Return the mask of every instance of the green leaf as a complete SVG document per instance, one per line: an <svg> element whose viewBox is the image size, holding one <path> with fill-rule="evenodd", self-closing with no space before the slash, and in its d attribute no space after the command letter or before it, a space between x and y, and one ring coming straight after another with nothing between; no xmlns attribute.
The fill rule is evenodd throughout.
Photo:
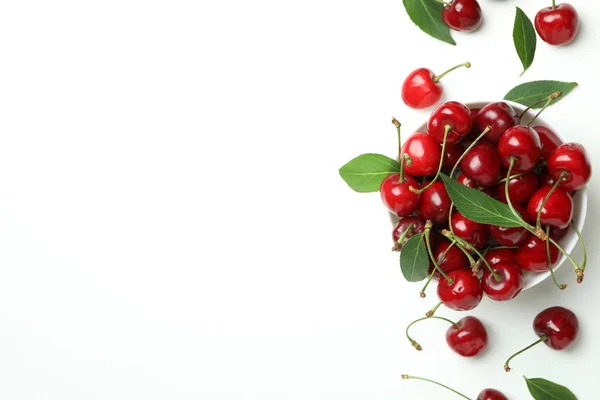
<svg viewBox="0 0 600 400"><path fill-rule="evenodd" d="M578 85L576 82L564 82L552 80L541 80L539 81L533 81L524 83L517 86L510 90L504 97L504 99L528 106L556 92L562 92L562 95L556 99L552 100L551 105L561 100ZM532 108L540 108L544 106L544 103L540 103Z"/></svg>
<svg viewBox="0 0 600 400"><path fill-rule="evenodd" d="M418 282L423 280L428 276L429 260L423 233L412 236L403 246L400 255L400 264L401 270L406 280L410 282Z"/></svg>
<svg viewBox="0 0 600 400"><path fill-rule="evenodd" d="M540 378L535 378L529 379L524 377L530 393L535 400L577 400L576 396L567 388L547 380Z"/></svg>
<svg viewBox="0 0 600 400"><path fill-rule="evenodd" d="M386 156L379 154L373 154L369 153L358 156L341 167L339 171L340 175L344 180L353 190L363 193L379 191L381 183L389 175L400 172L400 164L396 161Z"/></svg>
<svg viewBox="0 0 600 400"><path fill-rule="evenodd" d="M403 0L404 6L411 20L424 32L435 38L450 44L455 45L456 43L451 36L449 27L444 23L442 18L443 4L434 0Z"/></svg>
<svg viewBox="0 0 600 400"><path fill-rule="evenodd" d="M530 67L534 59L537 38L535 30L530 20L524 12L517 6L513 32L513 39L516 50L524 69L521 75Z"/></svg>
<svg viewBox="0 0 600 400"><path fill-rule="evenodd" d="M523 227L523 222L511 212L509 206L489 196L481 191L467 187L450 178L444 174L439 174L444 182L447 191L455 207L467 218L475 222L505 227Z"/></svg>

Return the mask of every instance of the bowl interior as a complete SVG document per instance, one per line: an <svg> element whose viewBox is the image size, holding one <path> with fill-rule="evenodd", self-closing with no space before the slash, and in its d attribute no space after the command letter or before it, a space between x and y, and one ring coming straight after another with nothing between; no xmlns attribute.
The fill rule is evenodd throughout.
<svg viewBox="0 0 600 400"><path fill-rule="evenodd" d="M574 206L574 212L573 221L579 231L582 231L587 211L588 196L586 187L578 192L573 198ZM526 290L538 284L550 276L550 271L539 273L524 271L524 277L525 281L523 290ZM571 228L568 233L560 242L561 245L567 253L571 253L577 245L578 239L577 235ZM551 124L544 120L542 115L536 119L535 125L543 125L553 130L561 140L564 143L568 141L560 132L554 129ZM470 103L464 103L470 108L482 108L491 102L472 102ZM525 109L522 105L507 101L519 114ZM563 255L555 265L554 270L558 269L568 259ZM425 122L413 132L427 132L427 122ZM530 111L525 114L523 120L528 121L534 116L537 111L536 109L534 113ZM398 220L397 216L389 213L394 226Z"/></svg>

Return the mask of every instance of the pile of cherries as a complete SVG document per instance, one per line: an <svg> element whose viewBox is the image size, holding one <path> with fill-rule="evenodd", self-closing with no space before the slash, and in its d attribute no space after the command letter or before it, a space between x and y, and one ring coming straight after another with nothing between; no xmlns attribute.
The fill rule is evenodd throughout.
<svg viewBox="0 0 600 400"><path fill-rule="evenodd" d="M381 199L388 210L400 218L393 230L394 250L401 251L403 245L412 235L425 233L427 249L430 255L430 277L421 295L433 277L438 277L437 294L444 305L455 310L471 310L479 304L484 294L496 301L510 300L520 293L524 284L523 271L540 272L550 271L564 251L558 243L568 232L573 216L573 195L585 186L591 176L590 160L583 146L575 143L562 143L555 133L543 126L531 126L535 118L525 126L521 120L527 110L520 115L506 102L491 103L480 109L470 109L460 102L451 101L438 105L427 122L427 132L416 132L400 147L400 172L387 177L380 185ZM454 208L443 182L438 179L441 171L466 186L477 189L509 206L515 215L536 230L523 227L509 228L478 223L470 220ZM555 93L544 100L542 111L561 93ZM583 268L577 269L579 283L583 278ZM400 123L394 119L398 134L400 141ZM561 289L567 286L557 284Z"/></svg>

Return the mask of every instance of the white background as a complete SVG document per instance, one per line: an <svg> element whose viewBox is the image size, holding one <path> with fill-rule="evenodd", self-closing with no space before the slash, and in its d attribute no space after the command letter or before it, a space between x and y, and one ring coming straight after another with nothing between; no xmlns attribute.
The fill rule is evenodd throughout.
<svg viewBox="0 0 600 400"><path fill-rule="evenodd" d="M568 265L557 275L571 287L560 293L547 281L506 304L484 302L474 312L490 329L490 349L481 359L463 360L446 348L444 323L429 321L413 330L425 350L418 354L403 337L405 326L436 303L434 290L425 301L418 297L419 287L403 281L395 254L390 253L390 226L377 194L354 194L338 176L338 167L363 151L395 155L395 131L389 119L394 114L409 131L426 119L430 111L414 112L402 105L398 91L405 75L421 65L440 71L468 59L474 66L445 78L446 100L498 100L517 83L541 78L579 81L580 87L544 115L562 135L586 145L596 166L600 165L597 110L600 91L597 22L599 2L573 0L584 19L579 39L567 48L551 48L540 41L534 66L523 76L511 39L515 5L520 4L530 17L551 0L507 1L481 0L486 24L475 34L455 34L456 48L426 36L411 23L398 0L364 1L186 1L180 0L28 1L3 1L0 10L0 399L374 399L455 398L435 386L399 380L403 372L439 379L474 398L483 387L497 387L514 399L529 398L521 375L543 377L565 384L584 400L597 398L592 372L600 368L596 296L600 275L595 269L599 256L592 229L600 223L597 183L592 179L586 230L590 262L586 282L578 287ZM514 362L515 372L506 375L501 366L507 356L535 339L530 322L540 310L558 304L571 308L581 317L581 337L574 349L559 353L540 346Z"/></svg>

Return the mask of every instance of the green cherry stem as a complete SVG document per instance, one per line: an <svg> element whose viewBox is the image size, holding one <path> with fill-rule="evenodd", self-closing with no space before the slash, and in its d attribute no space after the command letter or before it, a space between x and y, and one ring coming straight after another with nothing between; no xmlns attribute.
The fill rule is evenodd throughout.
<svg viewBox="0 0 600 400"><path fill-rule="evenodd" d="M488 249L487 251L497 250L504 249L517 249L520 247L518 246L496 246Z"/></svg>
<svg viewBox="0 0 600 400"><path fill-rule="evenodd" d="M545 206L547 202L553 193L558 187L560 185L561 181L567 177L568 173L564 171L563 171L552 187L544 198L541 204L537 214L536 223L536 231L542 229L541 226L541 216Z"/></svg>
<svg viewBox="0 0 600 400"><path fill-rule="evenodd" d="M561 290L562 290L566 289L568 285L564 284L559 284L556 278L554 271L554 266L552 262L551 254L550 249L550 242L546 240L546 249L548 262L548 266L551 274L552 279L555 285ZM550 232L550 226L546 226L546 234L549 238Z"/></svg>
<svg viewBox="0 0 600 400"><path fill-rule="evenodd" d="M443 235L452 240L455 240L467 250L472 250L480 259L486 266L490 272L494 277L498 281L502 280L501 279L500 275L494 271L490 264L480 252L463 239L454 234L449 231L444 229L442 232Z"/></svg>
<svg viewBox="0 0 600 400"><path fill-rule="evenodd" d="M440 301L437 305L427 312L425 313L426 317L432 317L439 308L439 307L444 303Z"/></svg>
<svg viewBox="0 0 600 400"><path fill-rule="evenodd" d="M444 137L442 145L441 154L437 172L433 179L432 179L428 185L420 189L416 189L411 186L409 188L413 193L417 194L421 194L436 182L442 169L445 152L446 145L447 141L447 137L449 133L453 128L451 125L446 125L445 128Z"/></svg>
<svg viewBox="0 0 600 400"><path fill-rule="evenodd" d="M470 151L485 135L491 131L491 126L487 126L483 132L477 137L461 155L453 167L453 168L449 176L453 177L456 170L460 164L460 163L464 158Z"/></svg>
<svg viewBox="0 0 600 400"><path fill-rule="evenodd" d="M448 225L451 232L454 233L451 221L452 219L452 214L454 206L454 204L452 201L449 209L448 224Z"/></svg>
<svg viewBox="0 0 600 400"><path fill-rule="evenodd" d="M524 172L520 173L501 179L496 183L499 184L500 184L508 181L522 176L527 174L527 172Z"/></svg>
<svg viewBox="0 0 600 400"><path fill-rule="evenodd" d="M429 277L425 284L420 293L420 295L421 299L426 297L426 293L425 292L427 288L431 282L434 276L434 273L432 272ZM453 242L438 258L438 263L442 261L439 260L443 260L448 252L456 243L457 242Z"/></svg>
<svg viewBox="0 0 600 400"><path fill-rule="evenodd" d="M581 279L583 279L583 271L585 270L587 263L587 253L585 243L581 234L574 222L572 222L572 226L578 237L580 243L582 247L583 255L584 260L580 268L581 272ZM579 274L578 272L578 276L579 278Z"/></svg>
<svg viewBox="0 0 600 400"><path fill-rule="evenodd" d="M433 316L429 316L422 318L418 319L414 321L410 324L408 326L406 329L406 336L411 344L416 350L421 351L422 349L421 345L416 341L409 335L409 331L412 326L421 321L435 319L442 320L447 322L453 325L456 329L460 329L460 326L454 322L446 318L432 315Z"/></svg>
<svg viewBox="0 0 600 400"><path fill-rule="evenodd" d="M453 67L449 69L441 74L436 76L433 78L433 82L436 83L440 81L444 76L453 71L457 69L462 67L469 68L471 67L471 63L469 62L465 62L467 63L460 64Z"/></svg>
<svg viewBox="0 0 600 400"><path fill-rule="evenodd" d="M425 232L426 246L431 260L434 265L434 267L448 282L451 286L453 284L454 280L447 275L439 266L433 255L430 242L430 233L432 225L432 222L428 220L425 226Z"/></svg>
<svg viewBox="0 0 600 400"><path fill-rule="evenodd" d="M552 0L552 10L555 10L556 8L556 4L555 0Z"/></svg>
<svg viewBox="0 0 600 400"><path fill-rule="evenodd" d="M529 127L539 116L551 103L562 95L562 92L558 91L553 93L546 98L546 103L527 125Z"/></svg>
<svg viewBox="0 0 600 400"><path fill-rule="evenodd" d="M508 182L505 186L505 195L507 203L511 211L515 217L519 220L523 227L524 227L528 230L533 233L541 239L546 241L547 237L542 229L536 229L532 226L525 222L519 212L517 212L512 203L509 192L509 187ZM516 160L514 157L511 157L507 174L507 176L510 176Z"/></svg>
<svg viewBox="0 0 600 400"><path fill-rule="evenodd" d="M465 399L470 400L472 400L470 398L459 392L447 386L432 380L424 378L414 376L406 375L402 375L402 379L405 380L411 379L415 380L419 380L431 383L437 385L446 389L460 396Z"/></svg>
<svg viewBox="0 0 600 400"><path fill-rule="evenodd" d="M545 336L541 336L539 340L530 345L514 354L507 360L504 366L504 368L506 372L510 372L511 368L509 366L510 361L516 357L517 356L537 345L549 339Z"/></svg>
<svg viewBox="0 0 600 400"><path fill-rule="evenodd" d="M411 222L404 232L402 232L402 233L397 241L397 243L401 245L407 236L412 230L412 228L414 224Z"/></svg>
<svg viewBox="0 0 600 400"><path fill-rule="evenodd" d="M555 92L551 94L537 101L536 101L530 105L519 115L519 119L523 118L527 112L537 105L546 102L551 101L561 96L563 92Z"/></svg>
<svg viewBox="0 0 600 400"><path fill-rule="evenodd" d="M561 253L570 261L574 268L577 275L577 283L581 283L583 279L583 271L579 265L577 263L555 240L548 236L546 240L553 244L556 248L558 248Z"/></svg>

